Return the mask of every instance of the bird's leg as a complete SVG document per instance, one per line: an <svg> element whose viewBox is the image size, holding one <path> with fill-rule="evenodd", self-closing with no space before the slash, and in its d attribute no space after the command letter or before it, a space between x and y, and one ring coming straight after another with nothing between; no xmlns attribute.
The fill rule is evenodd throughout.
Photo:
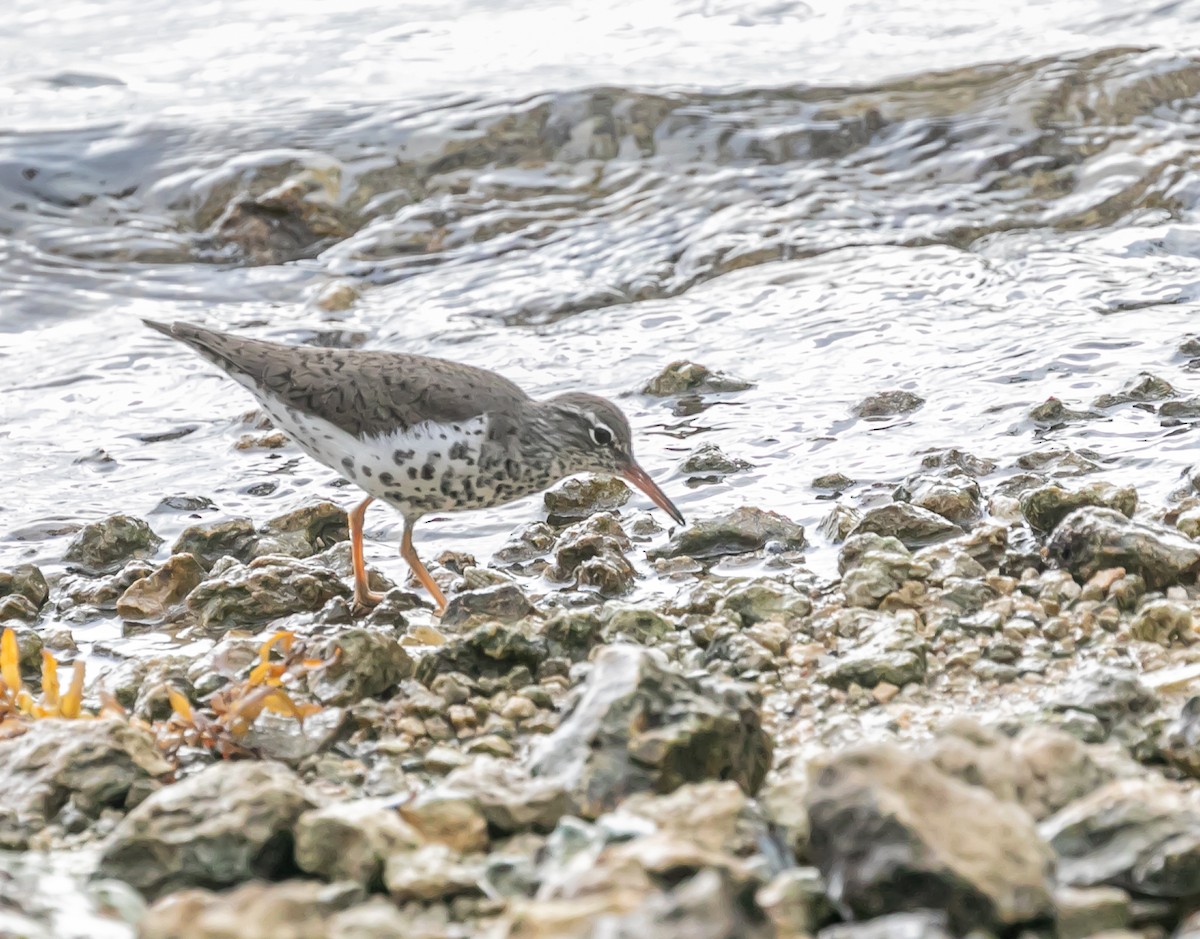
<svg viewBox="0 0 1200 939"><path fill-rule="evenodd" d="M400 547L400 553L402 557L408 564L421 583L434 598L436 605L435 613L440 616L446 608L446 600L442 591L422 563L415 550L412 541L412 524L406 520Z"/></svg>
<svg viewBox="0 0 1200 939"><path fill-rule="evenodd" d="M352 561L354 576L354 592L353 601L355 609L367 609L376 605L383 599L383 595L370 589L364 560L363 537L363 527L366 509L373 502L373 497L368 497L348 514L348 525L351 543Z"/></svg>

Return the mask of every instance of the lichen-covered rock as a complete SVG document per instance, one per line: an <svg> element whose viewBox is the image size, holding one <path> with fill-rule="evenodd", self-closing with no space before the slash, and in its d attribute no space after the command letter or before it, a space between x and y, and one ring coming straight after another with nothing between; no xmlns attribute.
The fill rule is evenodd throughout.
<svg viewBox="0 0 1200 939"><path fill-rule="evenodd" d="M279 516L270 520L261 527L254 556L283 555L298 558L306 558L326 550L339 542L347 541L349 537L347 513L337 505L322 501Z"/></svg>
<svg viewBox="0 0 1200 939"><path fill-rule="evenodd" d="M1194 577L1200 566L1200 547L1178 534L1158 527L1133 521L1111 509L1087 507L1075 510L1060 522L1049 539L1047 552L1056 563L1082 581L1102 570L1119 567L1142 577L1150 589L1159 589Z"/></svg>
<svg viewBox="0 0 1200 939"><path fill-rule="evenodd" d="M1179 715L1168 727L1164 735L1163 753L1171 763L1192 777L1200 778L1200 696L1193 696L1184 703Z"/></svg>
<svg viewBox="0 0 1200 939"><path fill-rule="evenodd" d="M612 476L590 474L580 477L571 477L544 494L544 502L547 512L547 521L552 525L565 525L581 521L599 512L611 512L623 506L631 496L630 488L621 480Z"/></svg>
<svg viewBox="0 0 1200 939"><path fill-rule="evenodd" d="M1030 419L1040 424L1051 425L1059 425L1067 423L1098 418L1103 415L1091 410L1082 411L1069 408L1058 398L1051 396L1045 402L1032 408L1028 413Z"/></svg>
<svg viewBox="0 0 1200 939"><path fill-rule="evenodd" d="M431 650L420 658L415 675L422 684L429 685L438 675L457 672L474 676L503 676L515 668L523 666L533 673L550 654L547 635L555 621L549 621L545 631L535 625L486 623Z"/></svg>
<svg viewBox="0 0 1200 939"><path fill-rule="evenodd" d="M676 533L666 546L650 553L652 557L668 558L686 556L702 559L756 551L773 542L785 548L802 548L805 543L804 528L779 514L751 507L743 507L714 519L701 520Z"/></svg>
<svg viewBox="0 0 1200 939"><path fill-rule="evenodd" d="M841 472L825 473L813 478L810 484L814 489L836 491L842 491L855 484L855 480Z"/></svg>
<svg viewBox="0 0 1200 939"><path fill-rule="evenodd" d="M452 596L440 620L442 627L460 626L475 619L505 622L514 622L536 614L536 609L517 585L512 583L503 583L481 588L460 591Z"/></svg>
<svg viewBox="0 0 1200 939"><path fill-rule="evenodd" d="M18 595L28 601L36 611L44 605L49 595L49 589L43 573L37 566L30 564L16 566L10 571L0 571L0 599Z"/></svg>
<svg viewBox="0 0 1200 939"><path fill-rule="evenodd" d="M1044 485L1024 492L1020 498L1021 513L1032 528L1044 532L1052 531L1065 517L1078 508L1092 506L1115 510L1127 517L1132 517L1138 503L1137 491L1131 486L1118 486L1104 482L1092 482L1077 489L1069 490L1055 484Z"/></svg>
<svg viewBox="0 0 1200 939"><path fill-rule="evenodd" d="M1174 898L1190 897L1200 893L1200 804L1184 789L1159 778L1119 779L1070 804L1043 822L1040 831L1058 856L1057 873L1060 882L1077 888L1109 884L1143 896Z"/></svg>
<svg viewBox="0 0 1200 939"><path fill-rule="evenodd" d="M715 372L702 365L686 361L676 361L666 366L661 373L647 383L642 390L646 394L663 397L685 393L726 392L742 391L754 387L753 383L719 372Z"/></svg>
<svg viewBox="0 0 1200 939"><path fill-rule="evenodd" d="M846 541L839 555L838 570L843 575L842 586L848 606L874 608L888 595L898 590L908 581L922 581L932 573L931 565L914 559L908 550L898 539L871 533L853 535Z"/></svg>
<svg viewBox="0 0 1200 939"><path fill-rule="evenodd" d="M1099 666L1082 670L1062 686L1053 701L1053 708L1063 711L1076 711L1092 715L1109 728L1122 721L1135 720L1154 711L1158 703L1157 697L1141 680L1137 672L1130 669Z"/></svg>
<svg viewBox="0 0 1200 939"><path fill-rule="evenodd" d="M482 896L481 882L484 867L479 859L464 859L445 844L431 844L393 853L387 860L384 873L384 882L389 894L397 903L447 901L462 896Z"/></svg>
<svg viewBox="0 0 1200 939"><path fill-rule="evenodd" d="M318 652L320 659L331 661L329 665L308 673L308 690L321 702L328 705L351 705L366 698L379 697L413 675L414 663L407 651L393 636L372 629L352 628L330 638Z"/></svg>
<svg viewBox="0 0 1200 939"><path fill-rule="evenodd" d="M685 676L645 648L615 644L598 651L578 703L551 735L537 743L530 769L537 775L563 780L579 814L591 819L612 808L627 794L640 791L670 792L683 783L712 779L732 779L752 794L757 791L770 765L772 744L761 723L760 705L756 697L744 686Z"/></svg>
<svg viewBox="0 0 1200 939"><path fill-rule="evenodd" d="M918 547L932 543L954 535L960 535L964 532L958 525L933 512L905 502L895 502L866 510L858 523L850 532L850 536L870 533L896 538L908 548Z"/></svg>
<svg viewBox="0 0 1200 939"><path fill-rule="evenodd" d="M0 848L20 849L67 805L93 818L105 807L122 807L131 788L168 773L172 768L161 756L149 733L119 720L76 721L48 719L35 722L20 736L0 740L0 789L5 795L0 801Z"/></svg>
<svg viewBox="0 0 1200 939"><path fill-rule="evenodd" d="M818 772L807 800L811 830L809 852L829 887L831 901L861 919L901 912L926 909L945 912L955 930L986 929L998 933L1018 924L1039 920L1052 914L1051 886L1052 855L1036 831L1032 819L1019 806L999 800L988 791L948 777L929 762L888 744L842 751Z"/></svg>
<svg viewBox="0 0 1200 939"><path fill-rule="evenodd" d="M839 649L839 656L820 672L820 678L832 687L846 688L853 684L872 689L884 681L899 688L910 683L921 683L925 680L928 644L919 634L911 614L905 615L872 614L876 617L851 643L840 643L849 648Z"/></svg>
<svg viewBox="0 0 1200 939"><path fill-rule="evenodd" d="M229 560L189 594L186 604L197 615L200 625L206 630L219 631L255 625L295 613L317 610L333 597L350 595L350 588L325 567L307 561L277 556L257 558L248 565Z"/></svg>
<svg viewBox="0 0 1200 939"><path fill-rule="evenodd" d="M126 620L140 622L158 622L166 618L173 608L182 603L193 589L201 583L206 571L193 556L188 554L178 554L173 556L147 576L136 581L128 587L117 601L116 609L119 616Z"/></svg>
<svg viewBox="0 0 1200 939"><path fill-rule="evenodd" d="M488 829L501 833L551 830L570 809L570 799L562 781L551 776L532 774L524 765L490 756L476 756L468 763L452 771L443 782L421 794L404 808L404 817L432 841L438 841L461 851L469 851L486 844ZM450 828L450 820L467 822L460 828Z"/></svg>
<svg viewBox="0 0 1200 939"><path fill-rule="evenodd" d="M1017 462L1018 467L1038 473L1058 477L1074 477L1096 472L1100 469L1100 455L1095 451L1088 449L1075 450L1067 449L1043 449L1019 456ZM1010 483L1021 490L1025 489L1032 480L1017 480Z"/></svg>
<svg viewBox="0 0 1200 939"><path fill-rule="evenodd" d="M388 857L401 850L415 848L424 841L419 834L401 815L388 799L361 799L336 803L307 811L300 815L296 823L294 853L297 866L305 872L329 881L350 880L369 890L381 890L383 886L383 870Z"/></svg>
<svg viewBox="0 0 1200 939"><path fill-rule="evenodd" d="M853 413L860 418L888 417L912 413L924 405L925 399L911 392L900 390L889 390L870 395L854 406Z"/></svg>
<svg viewBox="0 0 1200 939"><path fill-rule="evenodd" d="M751 464L743 460L729 457L715 444L707 443L701 445L686 457L680 465L680 470L694 479L715 480L750 468Z"/></svg>
<svg viewBox="0 0 1200 939"><path fill-rule="evenodd" d="M604 608L601 619L601 637L605 642L624 641L651 644L678 630L678 624L673 620L649 607L634 607L621 604L607 603Z"/></svg>
<svg viewBox="0 0 1200 939"><path fill-rule="evenodd" d="M16 621L31 623L38 618L39 608L22 594L11 594L0 599L0 623Z"/></svg>
<svg viewBox="0 0 1200 939"><path fill-rule="evenodd" d="M231 557L246 564L254 558L257 547L257 532L252 522L245 517L224 520L204 523L187 528L177 538L172 548L173 555L188 554L194 556L205 569L210 570L222 557Z"/></svg>
<svg viewBox="0 0 1200 939"><path fill-rule="evenodd" d="M86 573L95 575L111 573L121 568L127 560L152 555L163 542L144 520L119 514L88 523L77 533L69 545L64 556L67 562Z"/></svg>
<svg viewBox="0 0 1200 939"><path fill-rule="evenodd" d="M766 578L737 585L728 592L717 606L718 612L726 612L736 617L744 627L770 620L776 620L787 623L808 616L813 608L811 600L794 589L778 582Z"/></svg>
<svg viewBox="0 0 1200 939"><path fill-rule="evenodd" d="M895 499L928 511L959 525L965 524L979 518L982 496L980 488L974 478L964 473L945 476L918 475L907 480L892 493Z"/></svg>
<svg viewBox="0 0 1200 939"><path fill-rule="evenodd" d="M1191 642L1195 637L1193 627L1193 614L1191 609L1184 603L1166 599L1155 599L1142 604L1138 609L1130 625L1130 631L1134 638L1144 641L1170 645L1172 641Z"/></svg>
<svg viewBox="0 0 1200 939"><path fill-rule="evenodd" d="M1157 401L1172 397L1177 393L1167 381L1147 372L1142 372L1128 383L1121 391L1114 394L1102 394L1093 401L1093 407L1106 408L1125 403L1140 403Z"/></svg>
<svg viewBox="0 0 1200 939"><path fill-rule="evenodd" d="M189 887L223 888L254 878L274 879L292 869L293 829L298 817L313 806L299 777L281 764L266 762L225 762L211 765L195 775L155 792L121 821L105 843L98 870L128 883L152 899L172 890Z"/></svg>

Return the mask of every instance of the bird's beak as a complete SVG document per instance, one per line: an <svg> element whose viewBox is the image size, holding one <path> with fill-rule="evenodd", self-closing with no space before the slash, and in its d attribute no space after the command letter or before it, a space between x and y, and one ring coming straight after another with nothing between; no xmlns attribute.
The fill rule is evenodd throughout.
<svg viewBox="0 0 1200 939"><path fill-rule="evenodd" d="M684 517L680 511L645 471L634 462L621 470L622 477L635 485L645 493L654 503L666 512L680 525L686 524Z"/></svg>

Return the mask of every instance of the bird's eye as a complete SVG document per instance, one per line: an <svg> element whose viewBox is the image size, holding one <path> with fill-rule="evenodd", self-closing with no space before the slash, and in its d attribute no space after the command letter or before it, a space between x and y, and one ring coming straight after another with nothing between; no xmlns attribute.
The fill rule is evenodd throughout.
<svg viewBox="0 0 1200 939"><path fill-rule="evenodd" d="M594 443L600 446L606 446L612 443L613 439L613 434L608 428L602 425L595 425L590 428L590 436Z"/></svg>

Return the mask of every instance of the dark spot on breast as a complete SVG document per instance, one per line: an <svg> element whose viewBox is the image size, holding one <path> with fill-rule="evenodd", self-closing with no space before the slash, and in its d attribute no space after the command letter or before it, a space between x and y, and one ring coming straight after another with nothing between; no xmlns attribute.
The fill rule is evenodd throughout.
<svg viewBox="0 0 1200 939"><path fill-rule="evenodd" d="M396 449L393 454L393 461L398 465L403 465L415 456L415 451L411 449L407 450Z"/></svg>
<svg viewBox="0 0 1200 939"><path fill-rule="evenodd" d="M438 437L442 440L446 440L447 439L447 435L445 433L441 433Z"/></svg>
<svg viewBox="0 0 1200 939"><path fill-rule="evenodd" d="M365 464L364 464L359 467L364 476L368 478L371 478L373 474L371 468Z"/></svg>
<svg viewBox="0 0 1200 939"><path fill-rule="evenodd" d="M420 474L422 479L429 481L434 479L435 471L433 464L427 463L421 468L421 472Z"/></svg>
<svg viewBox="0 0 1200 939"><path fill-rule="evenodd" d="M461 433L461 428L459 424L453 424L452 426L452 430L456 433Z"/></svg>
<svg viewBox="0 0 1200 939"><path fill-rule="evenodd" d="M394 490L385 491L385 498L396 501L404 501L404 495L402 492Z"/></svg>
<svg viewBox="0 0 1200 939"><path fill-rule="evenodd" d="M510 458L505 460L504 467L506 475L515 480L520 476L521 468L518 462Z"/></svg>
<svg viewBox="0 0 1200 939"><path fill-rule="evenodd" d="M410 480L416 480L418 476L418 469L414 466L409 466L407 469L407 475Z"/></svg>
<svg viewBox="0 0 1200 939"><path fill-rule="evenodd" d="M452 445L449 451L449 458L453 461L460 461L468 459L470 450L464 442L459 442Z"/></svg>
<svg viewBox="0 0 1200 939"><path fill-rule="evenodd" d="M393 485L394 481L394 478L391 473L386 471L379 474L379 479L382 484L388 486Z"/></svg>
<svg viewBox="0 0 1200 939"><path fill-rule="evenodd" d="M349 457L346 457L341 460L341 464L344 468L348 470L353 469L354 464L353 459Z"/></svg>

